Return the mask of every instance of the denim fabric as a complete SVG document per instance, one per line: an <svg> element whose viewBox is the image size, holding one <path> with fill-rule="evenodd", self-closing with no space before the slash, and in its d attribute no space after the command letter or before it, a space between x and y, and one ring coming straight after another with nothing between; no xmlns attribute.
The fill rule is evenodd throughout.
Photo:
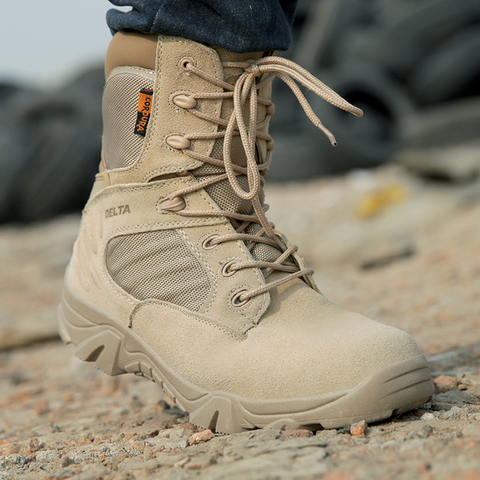
<svg viewBox="0 0 480 480"><path fill-rule="evenodd" d="M114 6L132 6L132 11L124 12L114 9L109 10L107 14L107 23L113 33L120 30L133 30L152 33L180 36L209 45L215 45L237 53L277 50L287 50L291 42L291 31L297 0L109 0Z"/></svg>

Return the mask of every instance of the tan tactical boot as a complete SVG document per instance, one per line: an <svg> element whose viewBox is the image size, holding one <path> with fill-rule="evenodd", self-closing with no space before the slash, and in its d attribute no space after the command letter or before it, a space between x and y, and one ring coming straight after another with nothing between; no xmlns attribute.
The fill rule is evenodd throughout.
<svg viewBox="0 0 480 480"><path fill-rule="evenodd" d="M104 96L104 146L101 170L83 214L81 229L66 276L63 300L59 310L62 339L76 346L76 355L110 374L136 373L155 381L183 409L189 412L191 423L229 433L255 428L340 427L361 420L376 421L423 404L432 393L429 369L412 338L405 333L350 312L328 301L318 290L297 251L266 219L262 192L263 176L269 165L273 142L268 133L268 120L275 110L270 100L270 81L277 75L293 89L311 119L330 136L312 112L294 81L300 82L334 104L357 115L361 113L298 66L286 60L260 54L238 55L181 38L118 33L113 39L107 58L108 79Z"/></svg>

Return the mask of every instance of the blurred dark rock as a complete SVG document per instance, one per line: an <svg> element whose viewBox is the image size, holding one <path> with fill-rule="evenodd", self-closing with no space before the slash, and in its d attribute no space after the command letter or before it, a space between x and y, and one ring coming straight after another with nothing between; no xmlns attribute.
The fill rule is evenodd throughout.
<svg viewBox="0 0 480 480"><path fill-rule="evenodd" d="M66 211L82 208L92 185L100 158L102 125L101 110L101 99L104 82L103 66L86 70L63 85L48 92L38 91L9 84L0 85L0 222L11 221L29 222L44 219Z"/></svg>
<svg viewBox="0 0 480 480"><path fill-rule="evenodd" d="M428 56L412 73L408 80L408 85L416 99L422 104L429 105L454 99L463 96L473 89L479 92L478 83L480 79L480 26L477 24L459 32L438 45Z"/></svg>
<svg viewBox="0 0 480 480"><path fill-rule="evenodd" d="M401 132L402 142L407 149L420 148L450 146L471 142L479 139L480 125L480 95L427 107L417 111L412 115L404 116L401 120Z"/></svg>
<svg viewBox="0 0 480 480"><path fill-rule="evenodd" d="M289 88L280 81L275 81L273 99L277 106L277 114L272 119L270 130L277 144L268 178L276 181L299 180L338 173L357 168L371 168L393 159L399 161L419 175L430 177L440 176L451 181L468 181L476 176L476 164L470 153L456 161L458 151L451 150L451 160L436 148L444 146L469 145L477 139L480 125L480 0L369 0L300 0L293 30L293 47L285 55L309 70L345 98L366 111L362 119L354 118L313 95L306 94L315 112L338 140L338 147L333 148L319 130L312 126ZM103 67L85 70L52 91L47 92L0 81L0 222L13 221L28 222L43 219L63 212L82 208L88 196L100 158L102 122L101 117L101 98L104 84Z"/></svg>
<svg viewBox="0 0 480 480"><path fill-rule="evenodd" d="M313 0L308 2L307 13L288 56L308 69L347 100L366 111L362 119L352 118L315 96L308 96L313 108L324 124L337 137L338 145L334 150L324 136L304 118L301 109L281 87L274 94L278 115L284 117L283 122L273 118L271 132L278 140L269 178L280 181L293 180L340 172L355 168L373 167L397 157L402 151L448 144L455 145L478 137L480 115L477 99L480 95L480 2L476 0L453 2L449 0L373 0L366 2L355 0ZM466 176L457 172L446 177L454 182ZM417 173L422 170L416 155ZM428 169L433 164L429 154Z"/></svg>
<svg viewBox="0 0 480 480"><path fill-rule="evenodd" d="M416 174L425 178L440 180L444 180L463 183L472 181L480 177L480 141L472 143L468 143L446 147L435 147L420 149L404 149L395 156L394 160Z"/></svg>

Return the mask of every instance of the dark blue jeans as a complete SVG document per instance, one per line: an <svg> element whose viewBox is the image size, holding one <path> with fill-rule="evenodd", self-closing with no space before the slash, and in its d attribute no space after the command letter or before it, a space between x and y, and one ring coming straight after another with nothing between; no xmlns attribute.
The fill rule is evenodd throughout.
<svg viewBox="0 0 480 480"><path fill-rule="evenodd" d="M291 31L297 0L109 0L114 6L132 6L132 11L124 12L112 9L107 12L107 24L113 32L121 30L131 30L152 33L180 36L209 45L215 45L237 53L261 51L287 50L291 42Z"/></svg>

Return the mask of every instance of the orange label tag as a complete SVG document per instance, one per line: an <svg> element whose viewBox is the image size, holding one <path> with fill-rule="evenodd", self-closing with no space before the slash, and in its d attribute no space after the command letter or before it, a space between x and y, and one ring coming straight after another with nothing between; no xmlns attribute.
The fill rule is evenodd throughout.
<svg viewBox="0 0 480 480"><path fill-rule="evenodd" d="M143 89L140 91L138 107L137 116L134 133L142 136L146 136L146 131L150 116L152 107L153 90L147 89Z"/></svg>

